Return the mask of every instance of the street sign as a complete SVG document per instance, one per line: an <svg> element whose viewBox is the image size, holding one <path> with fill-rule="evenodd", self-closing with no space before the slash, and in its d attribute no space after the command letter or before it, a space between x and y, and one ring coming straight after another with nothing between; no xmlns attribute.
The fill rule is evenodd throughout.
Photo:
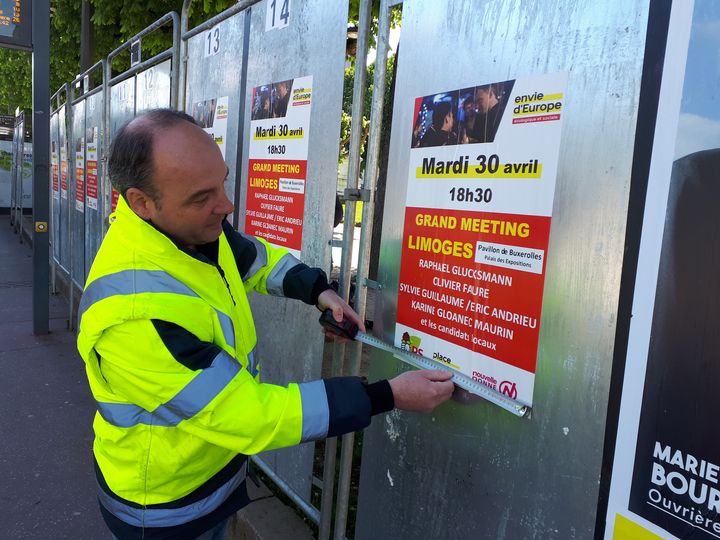
<svg viewBox="0 0 720 540"><path fill-rule="evenodd" d="M11 48L32 51L31 0L0 0L0 48Z"/></svg>

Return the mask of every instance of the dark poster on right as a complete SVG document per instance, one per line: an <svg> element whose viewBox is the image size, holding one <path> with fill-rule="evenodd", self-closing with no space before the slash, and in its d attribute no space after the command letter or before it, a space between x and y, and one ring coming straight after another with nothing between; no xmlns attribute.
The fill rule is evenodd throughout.
<svg viewBox="0 0 720 540"><path fill-rule="evenodd" d="M698 0L695 4L663 239L644 388L629 502L630 510L679 538L705 539L720 538L720 423L717 418L720 407L720 2Z"/></svg>

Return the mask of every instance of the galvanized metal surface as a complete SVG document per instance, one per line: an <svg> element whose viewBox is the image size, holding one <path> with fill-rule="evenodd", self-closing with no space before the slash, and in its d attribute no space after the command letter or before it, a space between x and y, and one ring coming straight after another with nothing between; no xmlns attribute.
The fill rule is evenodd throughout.
<svg viewBox="0 0 720 540"><path fill-rule="evenodd" d="M134 78L125 80L110 87L110 101L109 105L110 111L110 116L108 125L110 141L123 124L135 117L135 106L136 86Z"/></svg>
<svg viewBox="0 0 720 540"><path fill-rule="evenodd" d="M0 156L2 156L3 161L0 167L0 208L5 209L5 208L9 209L11 206L12 173L13 153L13 145L12 140L0 140ZM10 168L8 169L4 168L7 164Z"/></svg>
<svg viewBox="0 0 720 540"><path fill-rule="evenodd" d="M362 123L367 77L367 69L356 69L354 77L351 116L351 122L346 191L358 188L359 180L361 145L364 131ZM319 527L318 540L327 540L330 536L333 510L338 438L326 440L323 473L323 486L321 504L321 521ZM356 204L346 197L344 218L338 294L345 300L349 299L351 277L356 208ZM338 503L334 518L342 524L335 526L336 534L345 534L347 514L347 504L350 473L352 469L352 452L354 444L354 434L346 434L342 439L342 451L339 466ZM372 10L372 0L361 0L359 7L356 58L367 58ZM331 376L338 376L348 371L343 369L346 355L351 355L360 351L360 344L346 344L335 339L333 346Z"/></svg>
<svg viewBox="0 0 720 540"><path fill-rule="evenodd" d="M23 184L22 180L23 164L23 151L24 115L22 112L16 117L13 135L12 149L13 159L13 163L11 173L11 204L10 208L11 216L11 223L15 232L20 234L20 242L23 241L21 232L22 222L23 194Z"/></svg>
<svg viewBox="0 0 720 540"><path fill-rule="evenodd" d="M139 115L148 110L156 108L167 108L171 106L171 60L166 60L162 62L138 73L135 78L136 82L136 115Z"/></svg>
<svg viewBox="0 0 720 540"><path fill-rule="evenodd" d="M68 186L68 199L70 203L70 248L71 252L69 272L72 280L81 291L84 287L85 275L85 147L85 123L86 101L81 101L72 106L72 128L70 142L70 159L72 166L70 170ZM80 172L77 166L78 152L82 157L82 168ZM77 177L78 173L82 175L80 185L77 184ZM75 200L78 193L81 198L82 202Z"/></svg>
<svg viewBox="0 0 720 540"><path fill-rule="evenodd" d="M334 214L337 171L337 153L339 136L347 19L347 4L330 0L292 1L289 26L265 32L266 0L252 7L246 97L243 149L244 158L241 173L240 208L239 223L244 224L245 213L251 96L255 86L309 75L313 76L313 92L309 136L309 146L302 249L302 258L307 264L330 270L330 242ZM283 384L321 377L323 338L317 323L317 310L298 302L266 298L255 295L251 301L259 338L258 348L262 364L262 380ZM262 459L305 499L309 501L314 444L305 445L263 454ZM284 339L277 339L280 332Z"/></svg>
<svg viewBox="0 0 720 540"><path fill-rule="evenodd" d="M396 412L377 419L365 434L356 538L563 538L589 538L593 536L622 257L628 193L648 6L647 0L602 2L560 0L550 2L413 0L404 4L379 274L383 294L375 315L376 334L393 342L402 232L414 98L437 92L528 75L564 71L569 72L546 278L532 420L518 419L488 403L466 405L450 402L429 416ZM388 354L373 353L371 380L393 376L404 368Z"/></svg>
<svg viewBox="0 0 720 540"><path fill-rule="evenodd" d="M368 276L369 259L372 237L376 181L378 173L380 140L381 134L386 81L387 62L376 62L374 74L370 119L371 127L367 142L367 162L361 190L371 195L362 207L362 223L359 242L356 283L364 283ZM355 442L355 433L343 435L335 523L333 536L334 540L343 540L346 534L352 476L352 466ZM380 14L376 39L376 58L387 58L389 47L389 8L386 0L381 0L380 5ZM348 273L352 255L352 240L355 221L355 204L349 202L345 205L351 209L345 221L343 263L348 266L342 269ZM359 376L362 348L358 342L347 349L347 356L345 360L345 375ZM364 95L358 92L357 86L365 81L356 75L353 101L353 123L359 120L362 114L360 108L364 103ZM351 160L348 173L348 187L358 187L359 171L359 154L355 154ZM365 319L367 287L360 287L356 290L354 307L360 316ZM369 24L371 5L364 5L361 14L361 23ZM365 59L366 46L358 48L358 59ZM356 131L352 136L359 137L362 131L354 124ZM358 149L352 146L351 139L351 151Z"/></svg>
<svg viewBox="0 0 720 540"><path fill-rule="evenodd" d="M51 166L51 216L50 233L51 251L54 263L59 263L61 245L60 240L60 153L59 126L59 111L54 111L51 116L50 121ZM53 184L52 175L57 174L57 192L53 191Z"/></svg>
<svg viewBox="0 0 720 540"><path fill-rule="evenodd" d="M229 172L225 188L230 201L235 199L238 149L240 144L239 133L242 100L243 90L240 85L243 66L238 60L243 58L245 31L245 13L241 12L221 22L216 26L189 39L187 45L187 67L184 111L192 115L193 105L205 101L228 97L228 107L227 130L224 141L225 159ZM208 44L208 33L213 41L211 45L217 44L219 51L209 56L205 55Z"/></svg>
<svg viewBox="0 0 720 540"><path fill-rule="evenodd" d="M90 207L86 196L85 215L85 279L86 279L103 237L103 225L102 221L103 209L102 185L104 181L104 164L101 158L104 152L103 134L104 130L104 92L98 92L86 98L86 110L85 131L86 153L85 167L86 173L86 193L87 191L87 181L89 172L88 157L88 149L92 137L97 149L97 178L98 186L97 209Z"/></svg>
<svg viewBox="0 0 720 540"><path fill-rule="evenodd" d="M65 174L69 183L69 176L72 172L70 150L68 146L67 121L67 112L70 108L64 105L58 110L58 118L59 156L60 163L59 172L60 191L59 212L59 244L60 248L59 255L59 260L60 266L67 274L70 264L70 251L68 246L70 241L69 228L69 195L63 197L62 190L63 168L65 169Z"/></svg>

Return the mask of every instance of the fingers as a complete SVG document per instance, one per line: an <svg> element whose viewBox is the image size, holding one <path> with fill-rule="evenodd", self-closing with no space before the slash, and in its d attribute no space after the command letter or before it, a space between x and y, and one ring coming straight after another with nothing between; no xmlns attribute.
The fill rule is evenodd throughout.
<svg viewBox="0 0 720 540"><path fill-rule="evenodd" d="M367 332L363 321L359 315L346 303L341 299L340 300L344 305L341 311L341 321L342 319L342 315L356 323L360 331Z"/></svg>
<svg viewBox="0 0 720 540"><path fill-rule="evenodd" d="M445 370L421 370L417 373L420 373L424 376L431 381L446 381L452 379L452 372Z"/></svg>
<svg viewBox="0 0 720 540"><path fill-rule="evenodd" d="M408 411L429 412L452 396L454 385L450 378L452 373L435 370L407 371L389 381L393 394L396 408Z"/></svg>
<svg viewBox="0 0 720 540"><path fill-rule="evenodd" d="M331 289L329 289L320 294L318 301L318 306L322 309L326 309L328 308L332 310L334 319L338 322L342 322L343 318L346 318L354 322L362 332L366 332L364 322L358 314L340 297Z"/></svg>

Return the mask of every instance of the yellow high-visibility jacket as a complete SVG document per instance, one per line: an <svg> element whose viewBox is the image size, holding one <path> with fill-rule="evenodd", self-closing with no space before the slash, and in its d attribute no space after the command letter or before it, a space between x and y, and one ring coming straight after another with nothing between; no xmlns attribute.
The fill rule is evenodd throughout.
<svg viewBox="0 0 720 540"><path fill-rule="evenodd" d="M278 386L259 383L259 367L255 352L256 334L246 293L253 291L297 298L313 304L327 284L324 272L306 267L285 250L272 247L263 240L237 233L226 223L219 239L201 252L187 251L134 213L121 198L107 234L93 264L80 305L78 345L98 409L94 422L94 450L103 516L115 535L121 538L195 537L248 502L245 490L246 455L360 429L369 424L371 415L392 408L392 394L386 381L366 386L359 378L341 378Z"/></svg>

